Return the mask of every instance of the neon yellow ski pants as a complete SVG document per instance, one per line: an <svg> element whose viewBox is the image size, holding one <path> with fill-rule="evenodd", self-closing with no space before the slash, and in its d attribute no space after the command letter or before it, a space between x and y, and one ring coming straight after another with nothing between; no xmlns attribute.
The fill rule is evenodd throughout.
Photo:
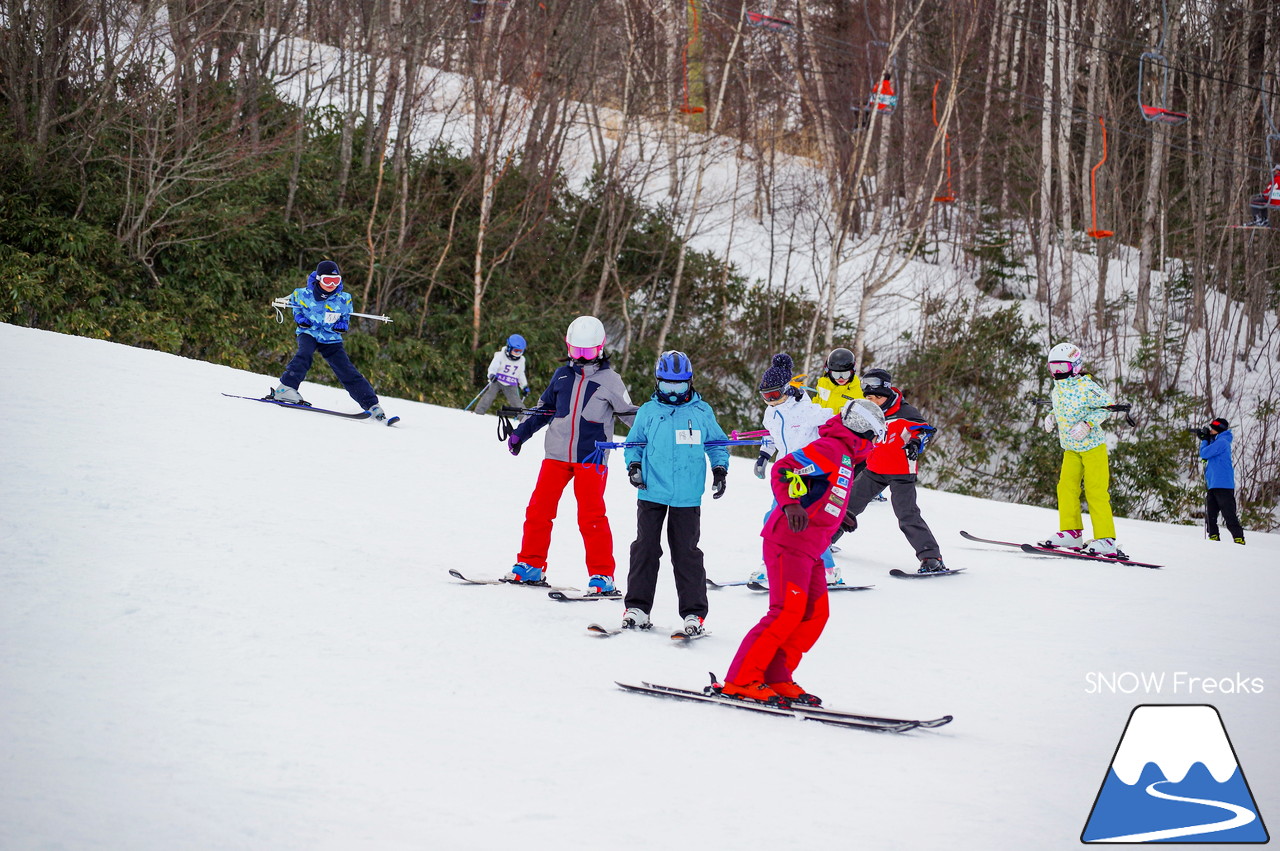
<svg viewBox="0 0 1280 851"><path fill-rule="evenodd" d="M1084 497L1088 504L1094 538L1115 538L1115 529L1109 494L1109 469L1107 449L1105 444L1083 452L1064 451L1057 492L1061 530L1083 530L1081 491L1083 486Z"/></svg>

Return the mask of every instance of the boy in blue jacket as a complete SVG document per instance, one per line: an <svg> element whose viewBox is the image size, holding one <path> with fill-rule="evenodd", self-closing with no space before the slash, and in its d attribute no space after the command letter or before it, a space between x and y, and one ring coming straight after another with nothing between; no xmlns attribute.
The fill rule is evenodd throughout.
<svg viewBox="0 0 1280 851"><path fill-rule="evenodd" d="M387 418L371 385L352 363L344 348L341 335L348 330L352 309L352 297L343 291L341 274L336 262L323 259L309 276L306 285L293 291L289 298L295 319L298 350L287 366L277 387L273 389L269 398L296 404L306 404L298 389L310 369L315 352L319 351L349 394L374 421L385 422Z"/></svg>
<svg viewBox="0 0 1280 851"><path fill-rule="evenodd" d="M1205 525L1208 538L1214 541L1220 540L1218 518L1220 513L1235 543L1245 545L1243 529L1238 518L1235 494L1235 481L1232 457L1232 435L1228 421L1224 418L1214 418L1206 428L1198 430L1197 435L1201 439L1199 451L1201 459L1205 461L1206 497Z"/></svg>
<svg viewBox="0 0 1280 851"><path fill-rule="evenodd" d="M631 547L623 629L649 629L661 553L660 535L665 517L683 631L689 635L701 634L708 609L703 553L698 547L700 535L700 504L705 485L707 459L711 462L713 499L724 495L729 453L724 445L706 446L706 440L727 440L711 408L693 389L693 368L686 354L673 350L660 355L655 370L657 387L651 399L638 410L627 440L646 444L625 449L629 482L638 489L637 536Z"/></svg>

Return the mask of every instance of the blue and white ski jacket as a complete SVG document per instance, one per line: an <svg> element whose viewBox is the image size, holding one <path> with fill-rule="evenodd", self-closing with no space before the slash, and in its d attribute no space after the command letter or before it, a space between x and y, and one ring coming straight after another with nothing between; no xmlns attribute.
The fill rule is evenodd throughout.
<svg viewBox="0 0 1280 851"><path fill-rule="evenodd" d="M713 409L695 391L690 402L673 406L652 398L640 407L627 438L627 442L646 442L645 447L628 447L624 454L626 465L639 461L646 488L637 490L638 499L675 507L695 507L700 505L705 488L708 460L712 467L728 467L729 452L725 446L706 446L707 440L726 440L727 436L716 420Z"/></svg>
<svg viewBox="0 0 1280 851"><path fill-rule="evenodd" d="M297 335L308 334L321 343L342 343L341 332L348 330L350 317L353 311L351 296L344 291L341 282L332 293L325 293L318 283L316 273L312 272L309 276L307 285L294 290L289 299L293 307L294 320L298 323Z"/></svg>

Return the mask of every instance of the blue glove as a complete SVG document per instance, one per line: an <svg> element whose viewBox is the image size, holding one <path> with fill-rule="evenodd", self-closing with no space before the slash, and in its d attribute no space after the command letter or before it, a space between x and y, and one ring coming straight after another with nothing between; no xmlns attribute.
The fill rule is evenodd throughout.
<svg viewBox="0 0 1280 851"><path fill-rule="evenodd" d="M759 479L764 479L766 474L766 466L769 460L770 454L762 451L758 456L754 466L754 474Z"/></svg>
<svg viewBox="0 0 1280 851"><path fill-rule="evenodd" d="M632 462L628 467L628 477L630 484L641 490L646 489L640 462Z"/></svg>
<svg viewBox="0 0 1280 851"><path fill-rule="evenodd" d="M333 330L340 333L345 333L349 327L349 322L346 320L342 320L332 325Z"/></svg>
<svg viewBox="0 0 1280 851"><path fill-rule="evenodd" d="M492 382L496 380L496 375L492 374L490 374L487 378L487 382Z"/></svg>
<svg viewBox="0 0 1280 851"><path fill-rule="evenodd" d="M312 327L310 322L303 318L297 318L295 321L299 327L306 328Z"/></svg>
<svg viewBox="0 0 1280 851"><path fill-rule="evenodd" d="M526 386L520 390L522 396L523 396L528 394L530 390L530 386Z"/></svg>
<svg viewBox="0 0 1280 851"><path fill-rule="evenodd" d="M512 433L507 440L508 451L514 456L518 456L521 450L521 441L519 435Z"/></svg>
<svg viewBox="0 0 1280 851"><path fill-rule="evenodd" d="M712 468L713 482L712 487L713 499L719 499L725 493L727 470L725 467L716 466Z"/></svg>

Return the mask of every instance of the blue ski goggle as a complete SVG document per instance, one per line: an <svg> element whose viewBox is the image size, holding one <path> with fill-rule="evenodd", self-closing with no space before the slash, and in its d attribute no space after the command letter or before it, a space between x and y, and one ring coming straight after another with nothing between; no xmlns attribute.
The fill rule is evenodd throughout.
<svg viewBox="0 0 1280 851"><path fill-rule="evenodd" d="M671 381L659 380L657 383L658 392L665 396L672 397L679 396L689 391L690 386L690 382L686 381Z"/></svg>

